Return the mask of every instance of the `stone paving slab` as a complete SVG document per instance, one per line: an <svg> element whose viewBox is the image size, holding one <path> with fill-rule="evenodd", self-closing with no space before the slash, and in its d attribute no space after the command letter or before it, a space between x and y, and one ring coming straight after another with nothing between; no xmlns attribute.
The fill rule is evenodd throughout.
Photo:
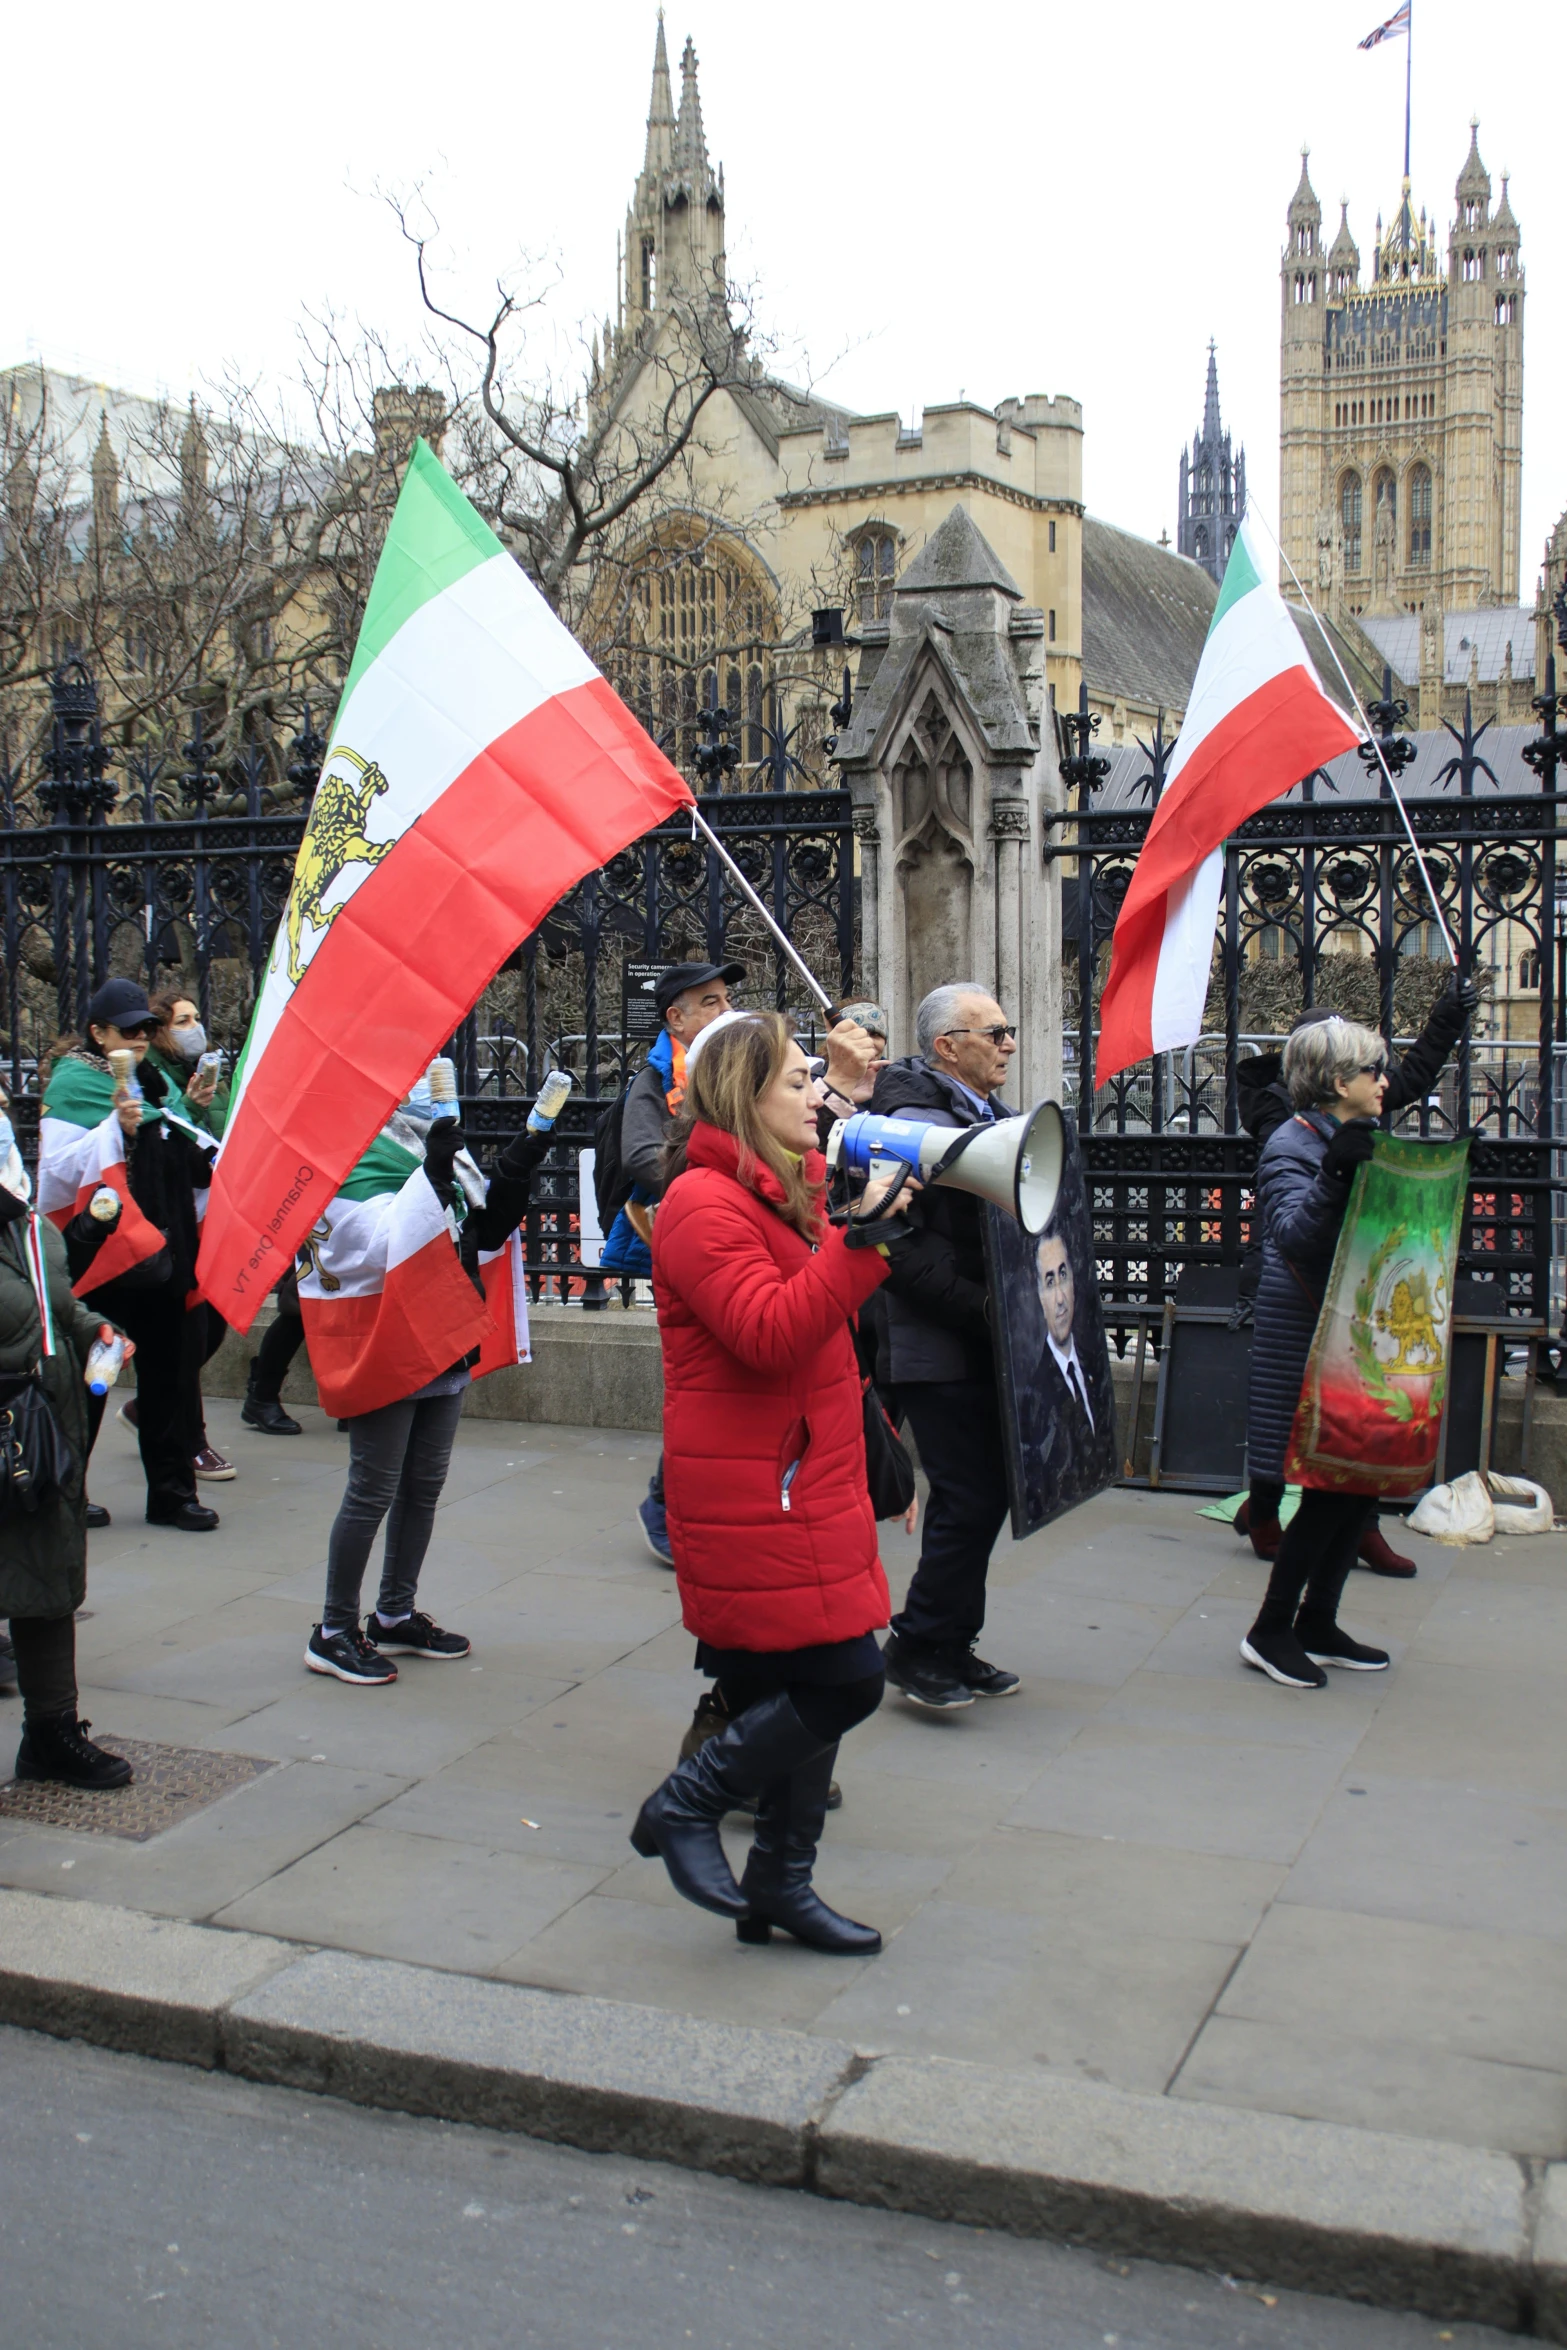
<svg viewBox="0 0 1567 2350"><path fill-rule="evenodd" d="M1226 1526L1197 1517L1190 1497L1112 1492L1025 1543L998 1545L984 1652L1026 1673L1019 1697L939 1720L893 1698L847 1742L819 1868L823 1891L884 1929L881 1958L833 1962L785 1942L746 1950L625 1842L640 1799L669 1765L700 1688L672 1579L646 1554L633 1516L658 1444L647 1434L465 1419L423 1582L427 1605L474 1639L473 1658L451 1666L407 1660L395 1688L354 1691L303 1670L347 1446L313 1409L299 1440L262 1439L217 1401L209 1425L240 1474L210 1494L224 1521L214 1537L180 1536L144 1525L133 1439L111 1416L94 1457L91 1486L116 1523L92 1539L87 1615L79 1627L84 1710L105 1734L266 1758L279 1767L139 1847L0 1821L0 1883L507 1984L578 1993L741 2029L791 2029L916 2061L962 2061L1016 2076L1401 2133L1540 2160L1567 2158L1567 1776L1561 1682L1567 1542L1560 1534L1458 1553L1400 1534L1420 1563L1413 1583L1352 1577L1345 1621L1393 1649L1394 1669L1297 1696L1261 1682L1235 1655L1264 1571ZM889 1578L901 1593L916 1545L884 1528Z"/></svg>

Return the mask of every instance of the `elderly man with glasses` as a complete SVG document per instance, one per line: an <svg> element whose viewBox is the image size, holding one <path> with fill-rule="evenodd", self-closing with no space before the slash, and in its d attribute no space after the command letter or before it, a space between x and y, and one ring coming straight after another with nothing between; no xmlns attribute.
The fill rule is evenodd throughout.
<svg viewBox="0 0 1567 2350"><path fill-rule="evenodd" d="M878 1364L879 1383L893 1391L912 1429L930 1485L920 1562L884 1652L887 1677L913 1704L944 1712L1015 1692L1020 1677L984 1662L973 1651L983 1624L989 1555L1008 1513L1007 1478L988 1315L981 1202L969 1195L945 1188L926 1190L908 1209L919 1234L884 1284L886 1361ZM885 1066L875 1085L873 1112L967 1128L1014 1114L999 1098L1016 1048L1015 1027L988 993L971 980L936 988L917 1007L915 1054Z"/></svg>

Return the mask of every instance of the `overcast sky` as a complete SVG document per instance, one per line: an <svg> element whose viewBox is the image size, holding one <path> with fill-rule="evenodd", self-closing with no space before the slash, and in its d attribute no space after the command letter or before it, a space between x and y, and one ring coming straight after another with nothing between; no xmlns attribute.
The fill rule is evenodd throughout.
<svg viewBox="0 0 1567 2350"><path fill-rule="evenodd" d="M783 11L726 0L689 0L667 20L673 72L687 31L696 39L710 154L725 167L731 273L754 284L784 365L860 411L1065 390L1085 404L1085 492L1092 511L1149 537L1174 528L1178 453L1200 420L1208 337L1217 339L1225 421L1246 444L1256 501L1272 518L1277 502L1279 259L1303 142L1331 238L1342 193L1368 268L1376 213L1395 207L1402 166L1404 45L1355 46L1396 0L1212 0L1195 10L1147 0L1075 7L837 6ZM450 15L400 1L276 0L262 13L156 0L137 12L83 0L70 10L11 14L3 48L14 98L7 117L8 250L0 293L0 362L32 356L133 390L183 393L232 365L274 382L290 375L301 312L327 306L407 342L420 326L406 254L376 189L424 185L443 223L455 287L476 288L530 255L566 323L613 308L615 240L641 157L656 19L646 0L598 0L576 9L476 0ZM1527 275L1522 596L1532 597L1543 537L1567 504L1567 289L1559 94L1567 67L1567 8L1558 0L1415 0L1413 193L1446 231L1474 112L1493 181L1509 168Z"/></svg>

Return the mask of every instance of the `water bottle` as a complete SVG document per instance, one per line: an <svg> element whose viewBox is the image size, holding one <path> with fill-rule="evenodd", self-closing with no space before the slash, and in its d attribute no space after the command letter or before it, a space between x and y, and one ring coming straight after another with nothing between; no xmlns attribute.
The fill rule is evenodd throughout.
<svg viewBox="0 0 1567 2350"><path fill-rule="evenodd" d="M572 1091L570 1075L563 1070L555 1069L547 1075L541 1086L533 1109L526 1120L529 1131L540 1132L550 1129Z"/></svg>
<svg viewBox="0 0 1567 2350"><path fill-rule="evenodd" d="M92 1195L88 1203L88 1213L95 1222L111 1223L120 1215L122 1204L120 1196L111 1186L101 1185Z"/></svg>
<svg viewBox="0 0 1567 2350"><path fill-rule="evenodd" d="M221 1077L225 1056L221 1049L215 1049L202 1053L196 1065L196 1074L198 1078L216 1080Z"/></svg>
<svg viewBox="0 0 1567 2350"><path fill-rule="evenodd" d="M108 1054L109 1065L117 1087L123 1087L133 1100L142 1101L143 1093L137 1075L137 1058L134 1052L128 1048L117 1048Z"/></svg>
<svg viewBox="0 0 1567 2350"><path fill-rule="evenodd" d="M455 1064L451 1058L442 1056L431 1061L427 1074L430 1095L437 1119L455 1115L457 1092Z"/></svg>
<svg viewBox="0 0 1567 2350"><path fill-rule="evenodd" d="M125 1339L116 1332L109 1340L100 1339L95 1342L88 1355L85 1370L85 1379L91 1393L98 1396L105 1395L117 1378L125 1357Z"/></svg>

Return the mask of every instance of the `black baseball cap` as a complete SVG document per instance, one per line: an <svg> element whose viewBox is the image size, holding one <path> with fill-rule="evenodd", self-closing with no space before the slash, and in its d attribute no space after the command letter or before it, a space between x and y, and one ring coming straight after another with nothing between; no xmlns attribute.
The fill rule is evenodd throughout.
<svg viewBox="0 0 1567 2350"><path fill-rule="evenodd" d="M137 1027L153 1028L158 1025L157 1015L152 1012L145 990L137 983L127 978L115 977L103 982L89 1001L86 1014L89 1025L115 1026L124 1034Z"/></svg>
<svg viewBox="0 0 1567 2350"><path fill-rule="evenodd" d="M673 965L664 971L654 990L654 1002L661 1019L665 1016L673 1002L685 991L718 980L727 986L742 982L746 975L745 967L736 963L721 965L708 962L686 962Z"/></svg>

